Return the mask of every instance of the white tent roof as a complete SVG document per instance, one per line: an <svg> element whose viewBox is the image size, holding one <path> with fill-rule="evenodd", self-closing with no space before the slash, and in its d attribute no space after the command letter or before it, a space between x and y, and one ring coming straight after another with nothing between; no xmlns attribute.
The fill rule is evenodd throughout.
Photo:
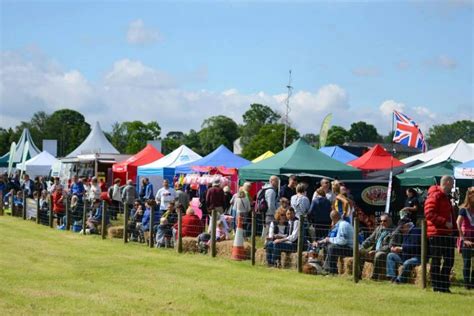
<svg viewBox="0 0 474 316"><path fill-rule="evenodd" d="M446 152L453 152L460 143L464 144L471 148L471 150L474 150L474 143L466 143L461 139L454 143L453 143L436 148L428 151L424 153L416 154L418 155L411 156L402 160L401 161L405 164L419 160L419 161L426 162L431 160L437 157L443 153ZM456 161L457 159L452 158ZM465 147L464 145L462 146ZM460 161L462 160L457 160Z"/></svg>
<svg viewBox="0 0 474 316"><path fill-rule="evenodd" d="M44 175L42 176L48 175L51 168L53 164L54 164L59 160L46 151L43 152L28 160L23 164L17 164L16 167L18 169L23 170L32 177L39 175Z"/></svg>
<svg viewBox="0 0 474 316"><path fill-rule="evenodd" d="M20 138L17 144L13 161L14 163L21 162L23 155L23 151L27 140L29 143L29 157L33 157L37 155L41 152L36 146L34 143L28 128L25 128L22 133ZM9 153L8 153L4 155L9 155Z"/></svg>
<svg viewBox="0 0 474 316"><path fill-rule="evenodd" d="M151 163L138 167L138 175L142 174L143 172L147 174L163 168L174 168L177 166L201 159L202 157L198 154L193 151L185 145L182 145L176 149L172 152L165 156Z"/></svg>
<svg viewBox="0 0 474 316"><path fill-rule="evenodd" d="M431 152L429 156L421 157L424 159L417 159L425 162L415 166L406 170L407 172L418 169L437 164L448 160L449 159L461 162L466 162L470 160L474 157L474 144L468 144L461 139L456 142L456 143L444 146L432 151L437 151L433 154ZM444 147L444 150L438 150Z"/></svg>
<svg viewBox="0 0 474 316"><path fill-rule="evenodd" d="M80 155L89 154L119 154L118 150L114 148L112 144L108 141L103 132L98 122L97 121L92 130L82 144L78 146L75 150L70 153L67 157L76 157Z"/></svg>

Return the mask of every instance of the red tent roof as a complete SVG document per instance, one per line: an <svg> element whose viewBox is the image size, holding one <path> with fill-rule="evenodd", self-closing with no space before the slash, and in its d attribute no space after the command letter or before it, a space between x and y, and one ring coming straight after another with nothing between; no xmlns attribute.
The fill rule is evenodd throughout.
<svg viewBox="0 0 474 316"><path fill-rule="evenodd" d="M153 162L165 156L149 143L145 148L136 154L124 161L117 163L113 165L113 172L117 173L130 172L136 175L136 170L138 166L144 165Z"/></svg>
<svg viewBox="0 0 474 316"><path fill-rule="evenodd" d="M391 168L391 166L396 167L402 166L403 164L402 162L395 158L381 146L377 144L362 156L347 163L349 165L365 171L368 170L381 170Z"/></svg>

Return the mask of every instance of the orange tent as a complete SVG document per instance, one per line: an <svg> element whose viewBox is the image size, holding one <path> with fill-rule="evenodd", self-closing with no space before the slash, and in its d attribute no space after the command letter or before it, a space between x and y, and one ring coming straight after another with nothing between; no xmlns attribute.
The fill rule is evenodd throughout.
<svg viewBox="0 0 474 316"><path fill-rule="evenodd" d="M124 161L117 163L113 165L112 170L114 174L114 178L121 178L124 183L127 179L131 179L135 181L137 174L137 170L138 166L144 165L153 162L165 156L149 143L145 148L133 156Z"/></svg>

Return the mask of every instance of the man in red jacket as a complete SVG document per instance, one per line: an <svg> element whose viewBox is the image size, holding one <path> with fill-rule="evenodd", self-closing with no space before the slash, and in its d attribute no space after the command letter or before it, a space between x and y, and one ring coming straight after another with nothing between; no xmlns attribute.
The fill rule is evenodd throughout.
<svg viewBox="0 0 474 316"><path fill-rule="evenodd" d="M424 210L427 223L427 231L431 260L431 269L430 269L433 291L440 292L450 293L449 287L450 285L449 278L452 267L454 263L455 245L455 239L456 225L453 207L449 195L453 187L454 179L449 176L443 176L440 181L440 185L430 187L428 191L428 196L425 202ZM441 266L441 260L443 260L442 269Z"/></svg>

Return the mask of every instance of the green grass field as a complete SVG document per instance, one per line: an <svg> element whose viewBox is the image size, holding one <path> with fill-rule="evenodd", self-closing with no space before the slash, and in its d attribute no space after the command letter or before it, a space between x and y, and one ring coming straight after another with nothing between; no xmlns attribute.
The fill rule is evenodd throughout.
<svg viewBox="0 0 474 316"><path fill-rule="evenodd" d="M212 258L204 255L178 254L171 250L150 249L141 244L123 244L121 240L102 240L96 236L86 236L55 230L16 218L4 216L0 218L0 230L2 238L0 245L0 315L35 314L247 314L281 314L288 315L303 314L307 315L320 314L344 315L361 314L390 314L473 315L472 303L474 295L460 288L453 288L453 294L442 294L420 289L412 285L394 285L364 281L354 285L349 278L302 275L294 271L252 267L249 262L236 262L220 258Z"/></svg>

